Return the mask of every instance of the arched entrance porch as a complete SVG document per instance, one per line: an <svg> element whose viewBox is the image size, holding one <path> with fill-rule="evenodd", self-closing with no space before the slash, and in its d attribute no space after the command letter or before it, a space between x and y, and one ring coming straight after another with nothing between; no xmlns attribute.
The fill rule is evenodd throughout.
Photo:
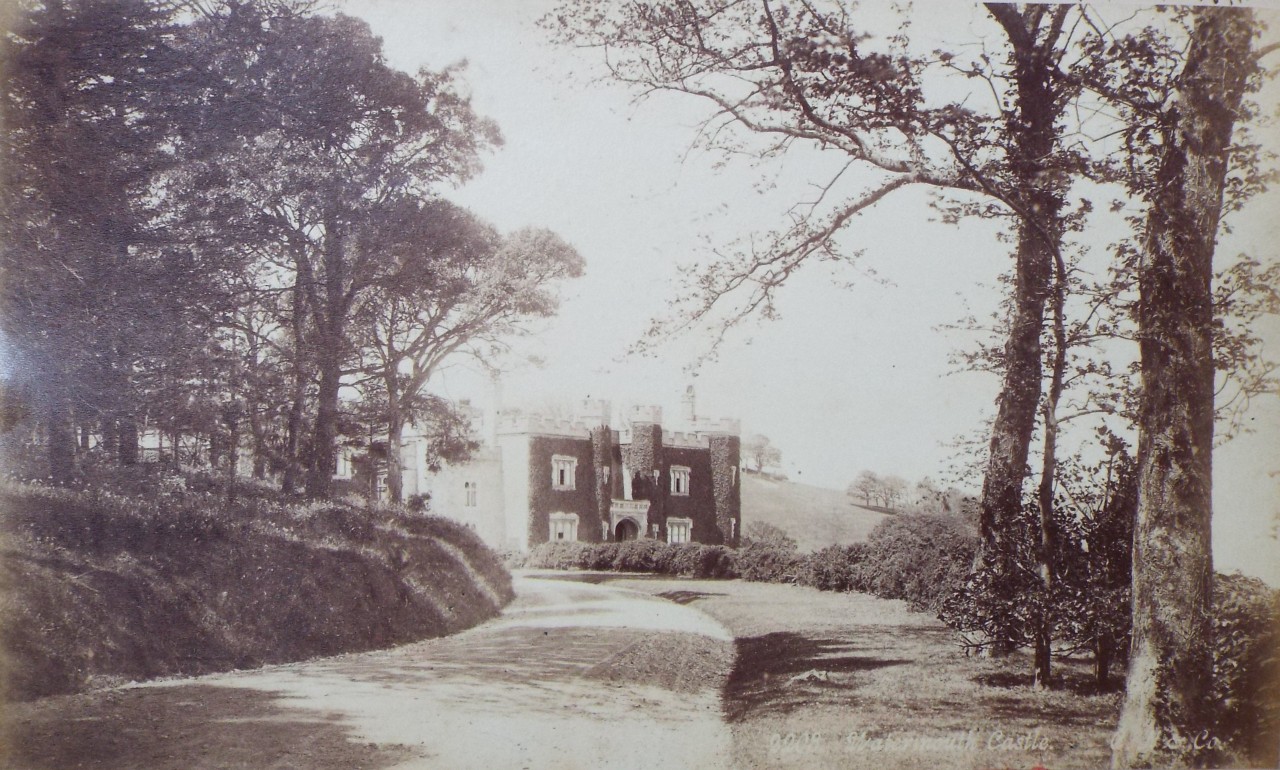
<svg viewBox="0 0 1280 770"><path fill-rule="evenodd" d="M630 518L624 518L616 524L615 533L615 541L628 541L637 539L639 535L639 528L636 522Z"/></svg>

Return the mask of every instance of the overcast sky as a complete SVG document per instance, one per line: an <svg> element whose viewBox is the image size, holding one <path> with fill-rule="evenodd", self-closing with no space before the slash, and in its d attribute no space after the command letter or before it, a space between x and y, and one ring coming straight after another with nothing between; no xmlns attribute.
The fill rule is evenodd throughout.
<svg viewBox="0 0 1280 770"><path fill-rule="evenodd" d="M1009 249L984 222L953 226L934 222L923 191L899 192L856 221L848 242L866 250L857 267L816 265L799 273L780 296L781 320L750 324L731 335L716 361L688 371L706 341L698 336L662 347L655 358L625 357L626 351L673 294L678 266L739 235L767 230L805 190L811 158L791 158L783 168L716 167L716 158L689 148L704 107L691 98L664 97L633 104L632 93L592 78L600 72L595 53L553 47L534 21L554 4L540 0L350 0L343 10L366 19L383 40L390 63L407 71L468 61L465 78L476 109L500 124L506 145L486 159L484 173L450 196L507 231L527 225L551 228L573 244L587 260L587 276L568 286L562 312L522 351L542 358L542 366L522 365L504 378L503 405L532 407L596 396L616 405L659 404L673 423L686 385L695 384L700 415L740 417L745 433L766 433L783 452L785 469L794 480L843 489L862 469L909 478L945 477L957 436L975 433L993 412L999 382L991 375L952 372L949 356L965 339L943 328L972 311L984 315L998 303L997 278L1009 265ZM1280 487L1270 474L1280 469L1280 399L1271 398L1250 413L1257 432L1226 445L1215 456L1215 554L1219 569L1239 569L1280 586L1280 543L1272 536ZM917 3L913 37L931 47L992 33L982 13L960 3ZM1253 206L1219 254L1250 251L1273 259L1280 232L1275 194ZM483 378L459 366L431 387L447 396L493 405L494 394ZM876 3L864 3L865 13L888 18ZM1280 340L1274 323L1267 330L1273 343Z"/></svg>

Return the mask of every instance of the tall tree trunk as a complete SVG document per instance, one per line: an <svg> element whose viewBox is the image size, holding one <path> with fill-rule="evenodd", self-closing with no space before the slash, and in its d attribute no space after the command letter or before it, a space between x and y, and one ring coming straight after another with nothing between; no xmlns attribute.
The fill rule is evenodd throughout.
<svg viewBox="0 0 1280 770"><path fill-rule="evenodd" d="M989 446L988 460L980 504L983 561L1002 577L1014 574L1015 520L1022 503L1022 493L1042 386L1042 352L1040 342L1054 256L1059 250L1063 226L1061 221L1063 174L1052 166L1058 135L1057 123L1066 100L1058 94L1053 81L1056 48L1066 11L1064 7L1048 10L989 3L987 8L1005 30L1011 45L1017 91L1016 113L1008 125L1015 142L1010 162L1019 184L1014 203L1019 209L1013 312L1005 348L1003 380ZM1020 635L1017 629L998 629L993 651L1006 652ZM1040 26L1048 12L1048 28Z"/></svg>
<svg viewBox="0 0 1280 770"><path fill-rule="evenodd" d="M320 341L321 350L318 359L319 380L317 412L310 447L306 491L307 497L326 498L332 493L332 477L336 468L336 449L338 406L338 397L340 388L341 366L337 344L326 334Z"/></svg>
<svg viewBox="0 0 1280 770"><path fill-rule="evenodd" d="M403 467L400 448L405 423L394 372L391 377L387 378L388 411L387 416L387 486L390 502L398 504L403 501Z"/></svg>
<svg viewBox="0 0 1280 770"><path fill-rule="evenodd" d="M296 371L294 390L286 425L286 439L283 475L281 485L282 493L288 495L294 494L299 486L302 466L300 446L305 407L305 378L301 371Z"/></svg>
<svg viewBox="0 0 1280 770"><path fill-rule="evenodd" d="M56 397L48 407L46 418L48 468L50 482L59 485L64 485L73 481L75 465L74 457L75 451L75 436L70 411L63 400Z"/></svg>
<svg viewBox="0 0 1280 770"><path fill-rule="evenodd" d="M1094 668L1095 684L1098 692L1103 692L1109 684L1109 672L1114 643L1109 632L1102 632L1093 640L1094 658Z"/></svg>
<svg viewBox="0 0 1280 770"><path fill-rule="evenodd" d="M1210 725L1209 694L1212 670L1211 580L1211 462L1214 410L1211 278L1231 136L1246 86L1254 25L1248 9L1197 8L1191 41L1174 98L1166 109L1157 170L1150 192L1139 280L1138 328L1141 357L1142 397L1139 416L1138 507L1134 538L1132 590L1133 626L1125 702L1112 746L1112 764L1117 768L1196 759L1196 737Z"/></svg>
<svg viewBox="0 0 1280 770"><path fill-rule="evenodd" d="M403 502L403 475L404 469L399 449L402 438L404 423L402 419L397 418L389 422L388 429L387 487L390 501L397 504Z"/></svg>
<svg viewBox="0 0 1280 770"><path fill-rule="evenodd" d="M118 422L118 457L120 464L128 466L136 464L139 458L139 433L137 423L132 414L119 417Z"/></svg>
<svg viewBox="0 0 1280 770"><path fill-rule="evenodd" d="M331 494L333 476L336 466L336 445L342 358L345 339L346 307L344 292L346 286L345 265L345 239L339 225L331 218L326 220L323 252L324 272L324 309L311 308L319 331L317 357L319 381L317 414L310 451L309 472L306 485L307 496L315 498L325 498Z"/></svg>
<svg viewBox="0 0 1280 770"><path fill-rule="evenodd" d="M256 480L263 480L266 476L268 453L265 431L260 412L261 404L251 400L249 412L249 424L252 441L252 450L253 464L252 477Z"/></svg>
<svg viewBox="0 0 1280 770"><path fill-rule="evenodd" d="M305 300L302 288L295 282L292 292L292 306L291 329L294 344L293 357L293 378L290 408L286 423L284 467L281 484L282 494L293 495L299 487L302 465L300 455L300 446L304 420L307 380L307 370L304 352L306 344L305 325Z"/></svg>
<svg viewBox="0 0 1280 770"><path fill-rule="evenodd" d="M1044 437L1041 470L1037 493L1037 503L1040 525L1039 540L1036 551L1038 569L1044 600L1037 620L1033 684L1036 689L1048 689L1051 683L1053 611L1052 596L1057 570L1056 559L1058 538L1057 525L1054 516L1054 491L1056 479L1056 445L1059 433L1058 407L1065 387L1067 341L1065 311L1068 278L1065 261L1059 251L1054 253L1051 310L1053 347L1050 365L1050 380L1043 407Z"/></svg>

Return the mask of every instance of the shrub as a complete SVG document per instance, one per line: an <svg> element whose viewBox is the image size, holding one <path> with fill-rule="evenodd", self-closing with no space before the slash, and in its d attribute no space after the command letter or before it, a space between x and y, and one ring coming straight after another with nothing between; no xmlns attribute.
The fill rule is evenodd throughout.
<svg viewBox="0 0 1280 770"><path fill-rule="evenodd" d="M660 553L669 545L654 539L645 538L617 543L617 552L613 562L613 569L617 571L640 572L654 573L659 571Z"/></svg>
<svg viewBox="0 0 1280 770"><path fill-rule="evenodd" d="M1239 575L1215 575L1214 592L1214 671L1212 700L1218 707L1213 734L1227 743L1231 750L1246 757L1251 765L1275 767L1280 756L1280 637L1280 591L1270 589L1260 580Z"/></svg>
<svg viewBox="0 0 1280 770"><path fill-rule="evenodd" d="M543 543L531 549L525 560L525 567L539 569L583 569L587 561L590 544L578 542L559 541Z"/></svg>
<svg viewBox="0 0 1280 770"><path fill-rule="evenodd" d="M796 551L798 546L797 541L781 528L771 524L757 521L749 523L743 530L743 544L767 545L785 551Z"/></svg>
<svg viewBox="0 0 1280 770"><path fill-rule="evenodd" d="M868 546L863 542L844 546L834 545L805 556L799 563L796 576L797 583L827 591L862 591L861 566L865 560L868 552Z"/></svg>
<svg viewBox="0 0 1280 770"><path fill-rule="evenodd" d="M861 588L884 598L903 599L913 610L938 612L947 597L962 585L972 566L977 546L977 537L970 527L958 517L938 514L902 514L884 520L869 533L864 557L851 578Z"/></svg>
<svg viewBox="0 0 1280 770"><path fill-rule="evenodd" d="M670 547L671 558L669 572L683 576L706 578L729 578L737 576L737 561L734 553L731 549L718 545L684 544Z"/></svg>
<svg viewBox="0 0 1280 770"><path fill-rule="evenodd" d="M745 544L739 551L737 557L737 568L739 576L747 580L763 582L795 583L798 569L802 559L793 548L787 548L774 545L753 542Z"/></svg>
<svg viewBox="0 0 1280 770"><path fill-rule="evenodd" d="M595 544L591 546L585 557L584 568L595 570L613 570L613 566L619 555L619 542Z"/></svg>

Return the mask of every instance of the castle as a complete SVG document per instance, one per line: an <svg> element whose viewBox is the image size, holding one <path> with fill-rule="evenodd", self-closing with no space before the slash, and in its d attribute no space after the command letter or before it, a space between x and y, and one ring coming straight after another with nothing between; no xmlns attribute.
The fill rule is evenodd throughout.
<svg viewBox="0 0 1280 770"><path fill-rule="evenodd" d="M661 407L634 407L624 427L612 428L610 403L602 400L585 400L572 420L558 420L535 413L499 412L485 444L469 462L431 473L424 468L424 438L408 430L404 443L404 495L431 493L431 511L467 523L492 547L523 551L548 541L612 542L651 537L662 541L738 545L740 534L740 430L738 420L708 420L695 417L692 388L684 398L686 432L663 430Z"/></svg>

